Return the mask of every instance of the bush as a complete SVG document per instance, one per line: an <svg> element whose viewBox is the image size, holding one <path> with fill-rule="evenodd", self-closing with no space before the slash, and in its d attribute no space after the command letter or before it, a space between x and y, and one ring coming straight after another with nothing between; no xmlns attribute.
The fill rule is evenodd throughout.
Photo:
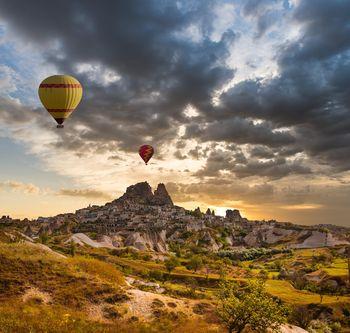
<svg viewBox="0 0 350 333"><path fill-rule="evenodd" d="M180 265L180 263L178 259L179 258L177 258L173 256L170 257L170 258L165 261L165 266L169 273L172 273L170 272L176 268L176 267Z"/></svg>
<svg viewBox="0 0 350 333"><path fill-rule="evenodd" d="M203 266L203 261L201 257L197 255L195 255L191 257L187 265L187 268L193 270L195 272L197 272L197 270L202 268Z"/></svg>
<svg viewBox="0 0 350 333"><path fill-rule="evenodd" d="M332 329L329 327L327 323L320 320L313 320L308 327L307 330L310 333L332 333Z"/></svg>
<svg viewBox="0 0 350 333"><path fill-rule="evenodd" d="M149 278L154 279L158 281L162 281L164 280L164 276L162 271L158 270L150 270L148 274Z"/></svg>
<svg viewBox="0 0 350 333"><path fill-rule="evenodd" d="M261 281L250 281L247 286L241 288L234 282L225 282L221 284L218 299L219 297L218 314L219 316L228 329L230 333L235 331L240 332L249 324L252 327L259 332L266 332L267 328L269 328L276 332L279 330L279 326L286 321L287 309L279 302L267 294L264 285Z"/></svg>
<svg viewBox="0 0 350 333"><path fill-rule="evenodd" d="M301 327L301 328L306 329L310 324L310 323L314 318L314 312L309 307L305 306L295 306L292 310L290 314L289 321L294 324Z"/></svg>
<svg viewBox="0 0 350 333"><path fill-rule="evenodd" d="M332 332L337 333L341 332L342 330L341 324L338 322L333 322L330 326L332 330Z"/></svg>

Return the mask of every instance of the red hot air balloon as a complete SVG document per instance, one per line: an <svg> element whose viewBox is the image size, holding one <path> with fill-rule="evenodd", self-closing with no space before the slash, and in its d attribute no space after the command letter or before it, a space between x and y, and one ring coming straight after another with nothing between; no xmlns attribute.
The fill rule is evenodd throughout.
<svg viewBox="0 0 350 333"><path fill-rule="evenodd" d="M148 161L150 160L154 153L154 150L152 146L150 145L142 145L139 149L139 154L140 156L144 161L147 166Z"/></svg>

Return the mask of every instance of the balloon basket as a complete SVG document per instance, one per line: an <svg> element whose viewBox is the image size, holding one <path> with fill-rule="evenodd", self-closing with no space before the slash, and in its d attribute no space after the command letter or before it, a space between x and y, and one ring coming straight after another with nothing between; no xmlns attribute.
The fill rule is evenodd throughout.
<svg viewBox="0 0 350 333"><path fill-rule="evenodd" d="M64 128L64 125L60 124L59 125L58 123L57 128Z"/></svg>

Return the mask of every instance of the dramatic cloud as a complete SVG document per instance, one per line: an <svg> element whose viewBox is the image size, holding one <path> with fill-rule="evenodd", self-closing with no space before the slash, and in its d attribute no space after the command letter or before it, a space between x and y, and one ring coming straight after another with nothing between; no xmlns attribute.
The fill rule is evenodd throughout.
<svg viewBox="0 0 350 333"><path fill-rule="evenodd" d="M176 202L184 202L191 201L202 202L211 205L225 206L226 203L231 204L235 202L245 201L251 203L271 202L274 191L273 186L268 184L262 184L251 186L239 181L230 181L225 178L222 182L212 181L188 184L178 183L167 183L166 186L169 192Z"/></svg>
<svg viewBox="0 0 350 333"><path fill-rule="evenodd" d="M257 144L284 149L292 145L296 151L300 147L308 155L320 163L329 163L339 171L349 170L349 146L345 144L349 138L349 83L350 62L348 50L350 45L348 21L349 17L349 4L341 1L301 1L295 8L276 1L247 1L241 12L257 22L258 38L278 19L282 10L291 11L286 17L304 29L300 38L280 46L276 52L280 74L269 80L243 80L222 94L216 107L212 101L213 95L233 78L235 71L226 65L231 46L243 37L234 32L235 24L224 30L217 42L210 38L216 29L210 20L210 13L218 4L210 1L184 3L149 1L118 2L106 1L102 5L94 1L62 1L54 6L40 0L23 7L23 1L0 1L1 17L16 32L40 46L45 45L43 53L47 61L64 71L77 75L87 90L78 116L70 121L83 126L84 130L79 132L67 129L60 142L54 144L73 150L113 150L117 148L132 152L142 142L154 142L161 150L178 135L178 127L182 124L186 126L185 138L201 142L220 141L239 144ZM188 118L183 111L190 105L196 112L196 116ZM175 157L186 158L179 150ZM281 126L290 130L280 131ZM253 119L261 119L257 124Z"/></svg>
<svg viewBox="0 0 350 333"><path fill-rule="evenodd" d="M21 97L31 95L20 82L28 82L28 72L23 79L8 59L0 59L0 87L7 97L0 99L0 128L12 133L16 140L29 141L30 151L41 155L47 165L56 172L75 177L78 187L96 188L96 198L106 191L112 193L116 179L122 179L121 188L129 179L138 180L146 176L156 181L154 172L136 170L133 155L141 144L150 143L156 147L157 169L163 181L173 184L174 192L190 201L196 188L215 196L218 191L211 192L209 187L221 190L223 178L228 184L225 193L234 197L261 198L256 186L263 186L264 191L281 188L281 183L297 177L299 181L317 180L337 186L348 179L350 166L350 2L338 0L292 1L275 0L223 1L122 1L64 0L54 3L41 0L29 2L0 0L0 20L5 24L10 37L36 48L43 67L49 66L59 73L69 73L77 77L84 85L84 99L76 112L69 120L69 125L59 135L48 132L52 119L43 116L35 101L25 108ZM326 207L314 197L306 202L283 203L283 207ZM67 195L85 196L77 190L64 190ZM183 182L183 174L187 177L188 189ZM181 183L177 191L175 185L177 181ZM29 126L37 131L29 133ZM250 183L242 187L243 180Z"/></svg>

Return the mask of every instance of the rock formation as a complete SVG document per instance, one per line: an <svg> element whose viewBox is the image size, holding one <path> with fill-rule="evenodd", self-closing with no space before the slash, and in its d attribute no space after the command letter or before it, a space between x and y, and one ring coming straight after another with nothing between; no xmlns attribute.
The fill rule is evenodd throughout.
<svg viewBox="0 0 350 333"><path fill-rule="evenodd" d="M159 206L168 205L173 206L173 203L171 198L166 189L165 185L162 183L160 183L155 191L153 196L152 203L155 205L161 205Z"/></svg>
<svg viewBox="0 0 350 333"><path fill-rule="evenodd" d="M160 183L154 193L153 195L151 187L147 182L140 182L127 188L126 192L123 196L116 200L119 203L127 203L131 204L134 203L148 205L155 205L159 206L168 205L173 206L172 200L166 189L164 184Z"/></svg>
<svg viewBox="0 0 350 333"><path fill-rule="evenodd" d="M234 221L241 221L242 218L240 214L239 210L235 209L233 210L226 210L226 218L231 219Z"/></svg>
<svg viewBox="0 0 350 333"><path fill-rule="evenodd" d="M117 202L125 203L126 202L130 203L151 204L153 197L152 189L151 189L150 185L146 182L141 182L134 185L129 186L126 191L124 195L118 199L117 198Z"/></svg>
<svg viewBox="0 0 350 333"><path fill-rule="evenodd" d="M349 229L343 227L327 226L328 232L324 232L324 226L301 226L274 221L249 221L241 216L239 210L226 210L226 217L217 216L208 208L204 215L199 207L192 211L174 205L168 193L164 184L159 184L154 194L148 182L142 182L128 187L124 195L117 199L102 206L95 205L80 209L73 213L60 214L53 217L42 217L34 221L25 222L13 220L5 216L2 223L18 225L24 233L33 238L45 234L73 234L71 240L81 245L86 244L95 247L105 247L114 248L128 246L145 251L167 252L170 242L180 244L184 246L199 246L211 251L219 251L223 249L233 251L238 247L255 247L281 245L288 248L301 248L331 246L345 244L350 244ZM95 234L94 240L90 239L87 235Z"/></svg>

